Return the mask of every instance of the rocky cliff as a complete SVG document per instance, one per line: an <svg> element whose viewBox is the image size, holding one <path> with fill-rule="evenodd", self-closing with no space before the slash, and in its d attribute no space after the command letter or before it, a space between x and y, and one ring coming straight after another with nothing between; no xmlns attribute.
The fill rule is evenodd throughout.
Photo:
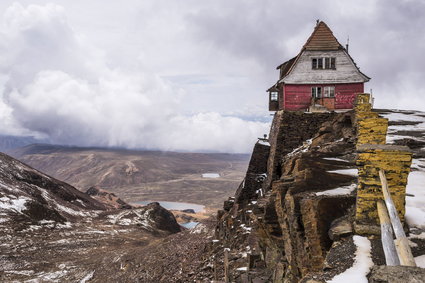
<svg viewBox="0 0 425 283"><path fill-rule="evenodd" d="M385 264L381 243L379 237L357 237L354 229L357 181L358 175L356 164L357 121L353 111L342 113L302 113L277 111L270 132L268 142L260 141L255 145L247 173L235 195L224 203L223 211L219 211L214 243L211 248L216 256L211 262L219 262L224 265L219 277L224 278L230 282L322 282L327 281L353 267L361 246L369 250L369 264L380 265ZM424 240L419 237L413 237L416 242L412 244L414 255L423 255ZM397 140L416 148L416 155L421 156L421 147L417 146L420 141L405 137L405 141ZM363 275L365 277L370 269L366 268ZM417 226L412 231L418 234Z"/></svg>

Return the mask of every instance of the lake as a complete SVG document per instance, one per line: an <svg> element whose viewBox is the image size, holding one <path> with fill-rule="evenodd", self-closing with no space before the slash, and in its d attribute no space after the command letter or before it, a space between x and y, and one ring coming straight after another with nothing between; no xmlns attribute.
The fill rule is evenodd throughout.
<svg viewBox="0 0 425 283"><path fill-rule="evenodd" d="M199 222L189 222L180 224L182 226L188 229L192 229L196 227L197 224L199 224Z"/></svg>

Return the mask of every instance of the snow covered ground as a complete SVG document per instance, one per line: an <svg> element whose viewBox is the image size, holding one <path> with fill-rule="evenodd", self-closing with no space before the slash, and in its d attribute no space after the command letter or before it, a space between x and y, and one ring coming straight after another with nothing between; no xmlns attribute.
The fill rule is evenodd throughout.
<svg viewBox="0 0 425 283"><path fill-rule="evenodd" d="M412 165L412 171L409 175L406 191L408 195L406 198L406 220L410 228L425 228L425 159L414 155ZM425 133L425 113L414 111L399 111L401 112L384 114L382 116L389 119L390 122L398 122L397 125L390 125L388 130L387 141L389 143L406 138L413 139L419 141L425 141L425 137L423 133ZM415 124L406 123L404 126L402 122L414 122ZM424 151L425 147L420 149Z"/></svg>
<svg viewBox="0 0 425 283"><path fill-rule="evenodd" d="M397 111L397 113L386 113L381 115L389 120L390 124L387 136L387 143L397 143L398 140L407 139L418 141L418 148L414 150L412 165L412 170L409 175L406 190L407 194L406 199L406 221L410 229L410 239L425 239L425 151L425 143L422 147L420 142L425 142L425 113L416 111ZM425 255L420 255L415 258L418 266L425 268Z"/></svg>
<svg viewBox="0 0 425 283"><path fill-rule="evenodd" d="M350 282L363 283L367 283L368 281L366 277L369 272L370 268L373 266L373 262L371 258L371 243L366 236L364 237L356 235L352 237L357 248L356 252L353 266L342 273L337 275L331 280L326 282L331 283L346 283Z"/></svg>

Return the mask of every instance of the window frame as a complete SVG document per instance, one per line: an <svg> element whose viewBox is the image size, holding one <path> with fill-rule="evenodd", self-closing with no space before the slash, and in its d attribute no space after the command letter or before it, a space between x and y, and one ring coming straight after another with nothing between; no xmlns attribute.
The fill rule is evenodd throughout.
<svg viewBox="0 0 425 283"><path fill-rule="evenodd" d="M279 99L279 95L278 91L270 91L270 101L278 101Z"/></svg>
<svg viewBox="0 0 425 283"><path fill-rule="evenodd" d="M320 86L313 86L315 87L311 87L311 94L312 98L319 99L323 97L322 94L323 94L322 91L322 87Z"/></svg>
<svg viewBox="0 0 425 283"><path fill-rule="evenodd" d="M312 69L315 70L336 70L336 57L333 57L328 56L324 57L311 57L312 61Z"/></svg>
<svg viewBox="0 0 425 283"><path fill-rule="evenodd" d="M335 86L326 86L324 87L323 88L323 97L326 98L334 98L335 96Z"/></svg>

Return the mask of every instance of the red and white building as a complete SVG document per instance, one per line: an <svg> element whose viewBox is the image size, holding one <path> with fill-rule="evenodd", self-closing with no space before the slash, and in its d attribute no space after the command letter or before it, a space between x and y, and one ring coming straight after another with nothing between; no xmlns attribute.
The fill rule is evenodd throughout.
<svg viewBox="0 0 425 283"><path fill-rule="evenodd" d="M294 111L308 111L313 106L328 110L347 109L352 109L357 93L364 93L364 83L371 79L361 72L349 54L347 49L342 46L337 40L328 26L322 20L316 24L315 29L297 56L283 63L276 68L280 71L279 81L268 90L269 94L269 111L283 110Z"/></svg>

